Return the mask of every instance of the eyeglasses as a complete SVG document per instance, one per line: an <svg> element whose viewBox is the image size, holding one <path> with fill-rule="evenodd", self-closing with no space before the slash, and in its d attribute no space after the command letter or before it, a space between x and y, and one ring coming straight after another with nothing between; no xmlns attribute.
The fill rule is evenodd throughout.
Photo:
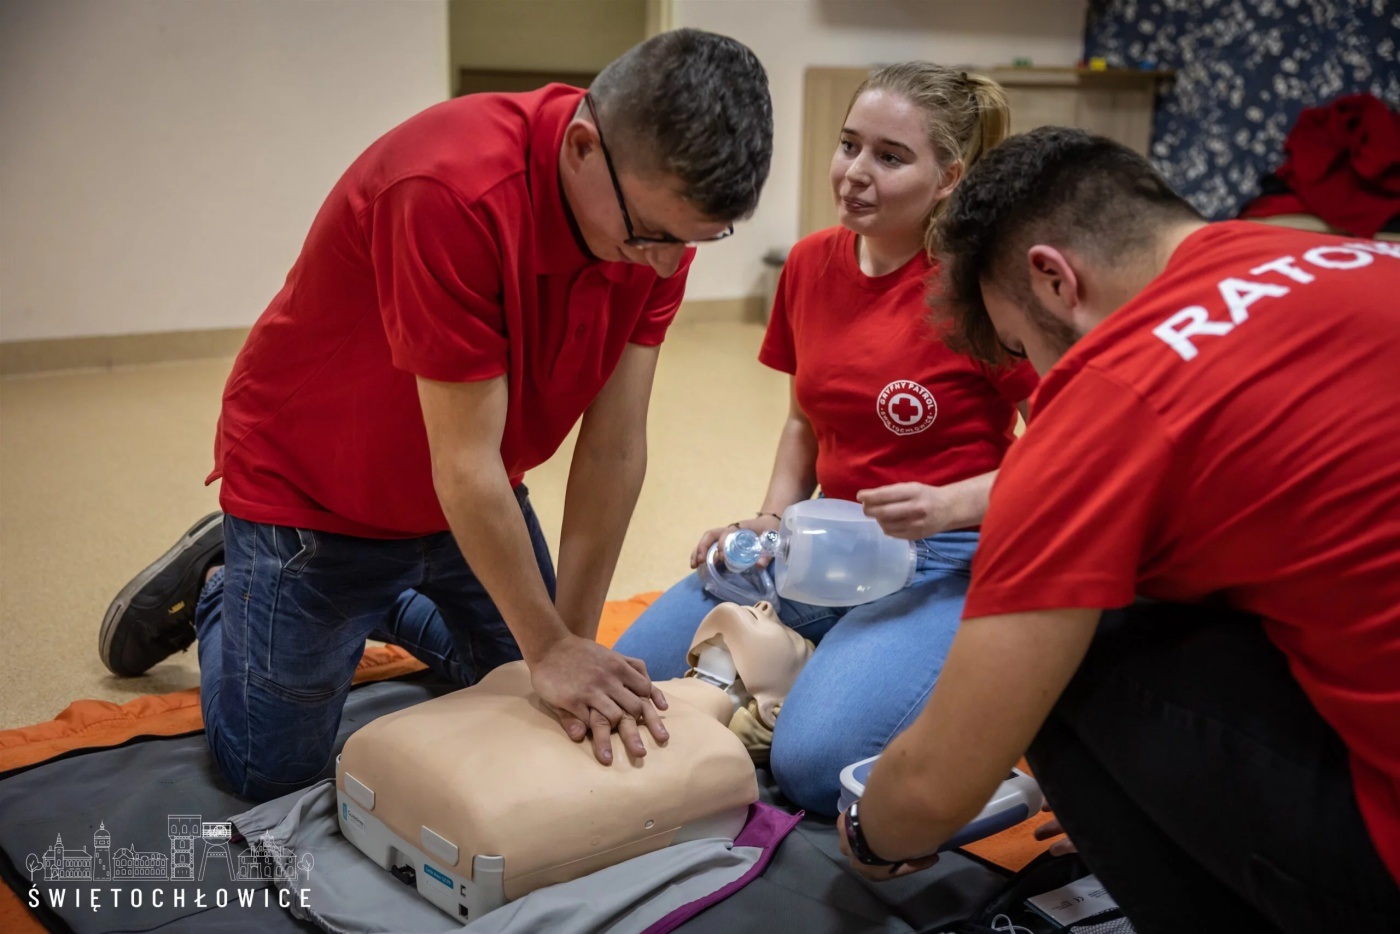
<svg viewBox="0 0 1400 934"><path fill-rule="evenodd" d="M625 201L609 150L604 140L600 124L591 94L585 94L585 101L599 138L599 142L622 215L628 236L623 245L639 249L648 249L658 247L714 242L725 239L734 233L733 224L729 225L727 229L716 236L692 241L683 240L671 236L651 237L636 235Z"/></svg>

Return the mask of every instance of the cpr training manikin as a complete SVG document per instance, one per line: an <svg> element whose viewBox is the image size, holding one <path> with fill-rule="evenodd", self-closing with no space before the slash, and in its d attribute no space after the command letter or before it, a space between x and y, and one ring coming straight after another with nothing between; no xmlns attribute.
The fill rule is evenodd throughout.
<svg viewBox="0 0 1400 934"><path fill-rule="evenodd" d="M531 690L529 671L522 661L499 667L473 686L374 720L350 736L336 765L338 823L345 837L382 867L414 885L425 898L454 917L473 919L541 887L571 880L634 857L689 840L736 837L759 795L753 761L764 759L781 705L813 646L781 622L768 602L747 607L725 602L711 611L697 631L687 658L692 669L684 678L658 683L670 703L665 715L670 741L663 747L642 729L648 755L636 762L622 755L609 767L596 762L589 745L573 743L560 728L556 717Z"/></svg>

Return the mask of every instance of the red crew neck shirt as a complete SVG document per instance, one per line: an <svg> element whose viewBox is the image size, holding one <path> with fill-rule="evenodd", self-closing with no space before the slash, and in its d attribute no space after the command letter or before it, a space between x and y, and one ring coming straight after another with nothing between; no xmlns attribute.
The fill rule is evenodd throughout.
<svg viewBox="0 0 1400 934"><path fill-rule="evenodd" d="M663 280L647 265L599 262L586 253L563 200L558 173L560 143L585 92L559 84L526 94L475 94L436 105L388 132L352 164L325 201L284 286L253 328L227 383L216 439L213 479L222 478L221 504L226 513L251 521L374 538L404 538L448 529L434 489L415 377L458 383L506 376L510 396L500 455L513 484L552 455L609 378L627 344L659 345L681 301L692 250L676 274Z"/></svg>
<svg viewBox="0 0 1400 934"><path fill-rule="evenodd" d="M963 617L1069 607L1114 608L1130 603L1136 594L1181 603L1224 597L1232 607L1258 614L1310 700L1348 746L1357 800L1381 857L1400 880L1400 401L1400 246L1227 221L1194 232L1177 248L1162 274L1071 349L1042 381L1029 429L1010 452L993 492Z"/></svg>
<svg viewBox="0 0 1400 934"><path fill-rule="evenodd" d="M856 235L841 226L810 234L793 247L783 267L771 318L758 359L772 368L795 375L796 397L815 433L818 445L817 480L826 496L854 501L857 491L909 480L941 486L997 469L1014 436L1016 404L1030 396L1038 379L1027 363L1008 369L992 369L943 347L930 323L925 298L932 266L923 251L898 270L873 278L861 272L856 257Z"/></svg>

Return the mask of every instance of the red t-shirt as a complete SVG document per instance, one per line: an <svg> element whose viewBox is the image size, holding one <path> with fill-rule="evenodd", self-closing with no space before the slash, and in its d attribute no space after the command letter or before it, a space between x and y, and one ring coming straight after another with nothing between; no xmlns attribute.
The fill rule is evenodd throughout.
<svg viewBox="0 0 1400 934"><path fill-rule="evenodd" d="M875 278L863 274L856 259L856 234L839 226L809 235L794 246L785 262L759 360L772 368L795 375L796 400L813 427L818 444L817 479L825 495L853 501L857 491L909 480L940 486L996 469L1014 436L1016 405L1035 389L1036 375L1027 363L1008 370L992 369L943 347L929 321L925 297L932 266L923 251L898 270Z"/></svg>
<svg viewBox="0 0 1400 934"><path fill-rule="evenodd" d="M216 439L213 479L222 477L221 506L240 519L376 538L412 537L448 529L432 483L429 453L414 377L466 382L507 376L510 400L500 455L513 483L551 456L614 371L626 344L660 344L682 298L691 251L675 276L662 280L649 266L595 261L581 244L562 198L557 165L563 134L584 92L553 84L535 93L470 95L434 106L380 137L345 173L322 206L286 283L255 325L228 379Z"/></svg>
<svg viewBox="0 0 1400 934"><path fill-rule="evenodd" d="M1400 246L1229 221L1207 227L1183 241L1160 276L1071 349L1040 384L1029 429L1012 449L995 484L964 613L965 618L1051 608L1124 606L1137 595L1185 603L1222 595L1234 607L1257 614L1315 707L1348 745L1359 804L1384 861L1400 879L1400 401Z"/></svg>

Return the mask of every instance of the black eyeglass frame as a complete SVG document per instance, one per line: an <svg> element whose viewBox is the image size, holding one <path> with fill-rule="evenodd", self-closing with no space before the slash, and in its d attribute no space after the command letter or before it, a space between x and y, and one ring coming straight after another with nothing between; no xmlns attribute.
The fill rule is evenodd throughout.
<svg viewBox="0 0 1400 934"><path fill-rule="evenodd" d="M585 101L597 133L600 145L623 219L628 236L624 242L626 246L642 249L664 246L687 245L715 242L728 238L735 232L731 223L726 230L716 236L694 241L687 241L672 237L649 237L636 235L608 146L604 140L601 126L591 94L585 93Z"/></svg>

